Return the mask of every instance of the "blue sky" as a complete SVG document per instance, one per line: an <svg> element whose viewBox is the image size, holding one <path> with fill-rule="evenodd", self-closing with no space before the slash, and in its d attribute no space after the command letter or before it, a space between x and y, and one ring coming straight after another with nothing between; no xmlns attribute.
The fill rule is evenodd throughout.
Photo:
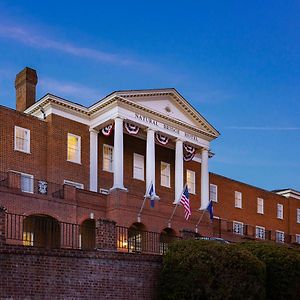
<svg viewBox="0 0 300 300"><path fill-rule="evenodd" d="M221 132L221 136L212 144L212 151L217 154L210 161L210 171L267 189L288 188L300 189L300 34L300 1L116 1L63 1L21 1L0 1L0 104L15 108L14 75L26 65L36 69L39 76L38 97L50 92L88 106L114 90L174 87L187 99Z"/></svg>

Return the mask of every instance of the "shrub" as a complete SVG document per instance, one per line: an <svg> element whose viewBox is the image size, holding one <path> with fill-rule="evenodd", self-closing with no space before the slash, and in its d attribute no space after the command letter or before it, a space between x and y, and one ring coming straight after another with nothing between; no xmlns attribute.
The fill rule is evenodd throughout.
<svg viewBox="0 0 300 300"><path fill-rule="evenodd" d="M258 242L248 242L244 243L241 243L238 247L249 251L266 264L266 294L268 299L300 299L300 252L296 250L283 245Z"/></svg>
<svg viewBox="0 0 300 300"><path fill-rule="evenodd" d="M226 245L211 241L204 241L188 240L186 241L179 241L172 244L163 260L163 266L160 279L160 299L243 299L264 299L265 293L264 289L265 277L265 267L263 263L248 251L231 245Z"/></svg>

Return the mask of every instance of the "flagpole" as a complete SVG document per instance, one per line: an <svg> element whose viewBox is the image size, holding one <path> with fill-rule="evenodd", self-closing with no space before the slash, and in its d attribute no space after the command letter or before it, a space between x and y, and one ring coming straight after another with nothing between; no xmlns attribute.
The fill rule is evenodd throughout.
<svg viewBox="0 0 300 300"><path fill-rule="evenodd" d="M152 185L152 181L151 181L147 191L146 190L146 194L145 194L143 202L138 214L137 218L137 222L139 222L140 224L141 220L141 214L145 204L146 198L147 198Z"/></svg>
<svg viewBox="0 0 300 300"><path fill-rule="evenodd" d="M205 212L207 210L205 209L204 209L201 215L197 224L196 225L195 232L198 233L198 226L202 220Z"/></svg>
<svg viewBox="0 0 300 300"><path fill-rule="evenodd" d="M171 216L168 221L168 227L171 228L171 222L172 220L178 205L178 203L179 203L183 193L185 189L186 185L185 185L183 189L177 202L176 203L175 207L174 208Z"/></svg>

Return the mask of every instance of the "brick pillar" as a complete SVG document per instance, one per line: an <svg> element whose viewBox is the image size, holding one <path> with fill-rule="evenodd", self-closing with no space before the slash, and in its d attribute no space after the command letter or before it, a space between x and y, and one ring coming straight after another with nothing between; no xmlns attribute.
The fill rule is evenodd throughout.
<svg viewBox="0 0 300 300"><path fill-rule="evenodd" d="M6 240L5 237L5 219L6 209L4 207L0 206L0 244L4 244Z"/></svg>
<svg viewBox="0 0 300 300"><path fill-rule="evenodd" d="M70 200L75 202L76 200L76 187L66 184L65 183L63 187L64 193L64 199Z"/></svg>
<svg viewBox="0 0 300 300"><path fill-rule="evenodd" d="M102 219L98 219L96 223L96 248L98 249L105 250L109 250L116 251L117 249L117 239L116 222L110 220Z"/></svg>
<svg viewBox="0 0 300 300"><path fill-rule="evenodd" d="M184 240L193 239L197 236L198 236L196 232L192 230L187 229L183 229L181 232L182 239Z"/></svg>
<svg viewBox="0 0 300 300"><path fill-rule="evenodd" d="M11 171L9 171L8 174L8 187L11 188L17 189L21 189L21 175L18 173Z"/></svg>

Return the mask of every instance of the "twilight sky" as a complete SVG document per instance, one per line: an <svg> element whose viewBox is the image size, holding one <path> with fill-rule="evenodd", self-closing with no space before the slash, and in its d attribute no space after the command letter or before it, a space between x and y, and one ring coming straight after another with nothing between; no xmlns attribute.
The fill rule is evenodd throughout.
<svg viewBox="0 0 300 300"><path fill-rule="evenodd" d="M210 171L266 189L293 188L300 191L300 1L257 0L251 1L51 1L0 1L0 104L15 108L14 80L16 73L26 66L36 69L39 77L38 98L48 92L88 106L114 90L174 87L206 118L220 131L221 135L212 145L212 151L217 154L210 161Z"/></svg>

